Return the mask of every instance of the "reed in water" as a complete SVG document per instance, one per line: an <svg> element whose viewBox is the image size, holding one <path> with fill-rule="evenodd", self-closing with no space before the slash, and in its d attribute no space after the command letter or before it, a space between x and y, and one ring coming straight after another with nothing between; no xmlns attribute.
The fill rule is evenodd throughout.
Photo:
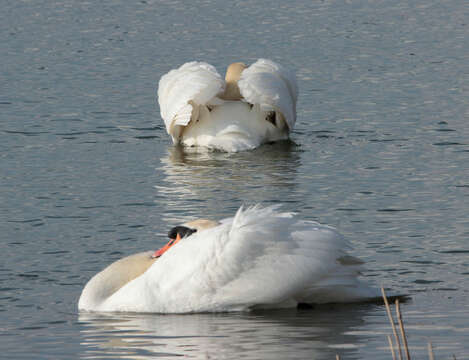
<svg viewBox="0 0 469 360"><path fill-rule="evenodd" d="M397 321L395 321L393 316L391 310L388 299L385 292L384 288L382 286L381 290L386 309L387 314L390 322L394 338L394 343L392 337L388 335L387 337L389 345L393 360L404 360L403 354L404 352L406 360L411 360L410 350L409 352L407 337L404 327L404 323L402 319L402 314L400 310L400 305L399 298L395 298L395 308ZM432 346L430 342L428 344L428 354L429 360L434 360L434 355ZM399 334L396 328L396 322L399 328ZM397 351L397 357L395 356Z"/></svg>
<svg viewBox="0 0 469 360"><path fill-rule="evenodd" d="M400 310L400 305L399 298L395 298L395 306L396 316L397 322L394 318L384 289L382 286L381 290L386 310L391 326L393 337L388 334L387 338L390 350L393 360L407 360L411 360L411 355L409 350L407 338L402 318L402 314ZM429 342L427 347L428 351L428 360L435 360L433 349L431 342ZM340 360L338 353L336 356L336 360ZM453 354L453 360L457 360L455 356ZM397 325L399 329L398 332ZM405 359L404 358L404 353L405 355Z"/></svg>

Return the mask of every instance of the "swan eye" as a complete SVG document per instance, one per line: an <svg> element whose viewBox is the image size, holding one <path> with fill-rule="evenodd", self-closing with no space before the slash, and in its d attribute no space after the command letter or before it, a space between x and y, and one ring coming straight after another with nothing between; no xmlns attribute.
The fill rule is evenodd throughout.
<svg viewBox="0 0 469 360"><path fill-rule="evenodd" d="M269 111L266 116L265 120L273 124L274 125L276 125L275 118L275 111Z"/></svg>
<svg viewBox="0 0 469 360"><path fill-rule="evenodd" d="M177 235L178 233L182 239L189 236L197 231L197 229L193 229L185 226L175 226L177 227L173 227L168 233L168 237L171 239L175 239Z"/></svg>

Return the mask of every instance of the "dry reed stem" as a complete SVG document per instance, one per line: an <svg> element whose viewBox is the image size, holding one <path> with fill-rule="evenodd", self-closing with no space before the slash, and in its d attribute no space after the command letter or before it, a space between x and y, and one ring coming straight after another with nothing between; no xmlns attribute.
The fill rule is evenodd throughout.
<svg viewBox="0 0 469 360"><path fill-rule="evenodd" d="M336 356L336 360L340 360L340 357L337 353Z"/></svg>
<svg viewBox="0 0 469 360"><path fill-rule="evenodd" d="M428 352L429 360L434 360L434 355L432 346L431 342L428 342Z"/></svg>
<svg viewBox="0 0 469 360"><path fill-rule="evenodd" d="M393 344L391 336L387 335L387 337L389 345L392 355L393 360L396 360L396 357Z"/></svg>
<svg viewBox="0 0 469 360"><path fill-rule="evenodd" d="M397 298L395 301L396 308L396 312L399 325L400 329L401 335L403 342L407 360L411 360L406 336L402 319L402 316L400 310L399 301Z"/></svg>
<svg viewBox="0 0 469 360"><path fill-rule="evenodd" d="M384 287L381 287L381 290L384 301L385 304L388 317L391 324L392 330L398 346L398 350L399 360L402 360L402 351L398 334L397 333L393 317L392 316L391 310L384 289Z"/></svg>

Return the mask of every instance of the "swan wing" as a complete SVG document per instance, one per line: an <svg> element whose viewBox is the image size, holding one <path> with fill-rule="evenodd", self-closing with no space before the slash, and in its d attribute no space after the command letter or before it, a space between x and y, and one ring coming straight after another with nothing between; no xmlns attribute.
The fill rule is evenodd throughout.
<svg viewBox="0 0 469 360"><path fill-rule="evenodd" d="M174 142L178 141L181 129L189 123L195 110L193 105L206 104L218 94L224 90L225 82L213 66L206 62L187 62L177 69L174 69L161 77L158 88L158 100L160 108L161 116L164 120L167 132L172 138Z"/></svg>
<svg viewBox="0 0 469 360"><path fill-rule="evenodd" d="M263 110L274 110L281 113L288 126L289 130L293 129L296 119L296 105L298 93L298 88L295 74L286 68L270 60L264 59L260 59L243 71L238 84L241 94L247 102L254 104L260 104Z"/></svg>
<svg viewBox="0 0 469 360"><path fill-rule="evenodd" d="M312 221L299 221L294 213L279 212L276 206L262 209L257 207L239 211L233 221L231 236L230 247L238 248L238 259L230 258L235 264L242 267L238 276L224 286L218 295L222 299L231 299L242 294L243 301L251 306L272 306L280 304L291 305L303 301L305 297L312 302L319 302L314 299L314 291L309 290L306 297L304 291L334 276L340 271L341 265L336 260L346 255L350 245L334 228L322 225Z"/></svg>

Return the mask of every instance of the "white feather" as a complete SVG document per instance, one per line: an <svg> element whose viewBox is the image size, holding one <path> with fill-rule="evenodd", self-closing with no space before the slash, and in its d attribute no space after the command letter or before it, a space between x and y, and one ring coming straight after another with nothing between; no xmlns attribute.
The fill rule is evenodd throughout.
<svg viewBox="0 0 469 360"><path fill-rule="evenodd" d="M195 104L206 104L220 92L224 90L224 81L213 66L204 62L189 62L176 69L172 70L160 79L158 90L158 99L160 106L161 115L165 123L167 131L174 139L177 130L177 126L186 126L190 121L193 108L191 102Z"/></svg>
<svg viewBox="0 0 469 360"><path fill-rule="evenodd" d="M268 108L270 107L283 114L290 130L293 129L296 119L296 104L298 93L298 89L295 75L284 67L270 60L264 59L260 59L244 71L238 83L241 93L248 103L259 104L263 107Z"/></svg>
<svg viewBox="0 0 469 360"><path fill-rule="evenodd" d="M102 293L97 282L92 280L85 288L79 302L79 309L93 311L119 311L173 313L246 310L254 308L295 306L300 302L317 303L358 301L379 295L378 291L367 286L358 279L360 261L343 261L350 245L333 228L309 221L298 220L296 215L279 211L277 206L263 208L256 206L239 210L234 218L223 220L219 226L197 232L179 242L151 265L148 270L110 295L97 299Z"/></svg>

